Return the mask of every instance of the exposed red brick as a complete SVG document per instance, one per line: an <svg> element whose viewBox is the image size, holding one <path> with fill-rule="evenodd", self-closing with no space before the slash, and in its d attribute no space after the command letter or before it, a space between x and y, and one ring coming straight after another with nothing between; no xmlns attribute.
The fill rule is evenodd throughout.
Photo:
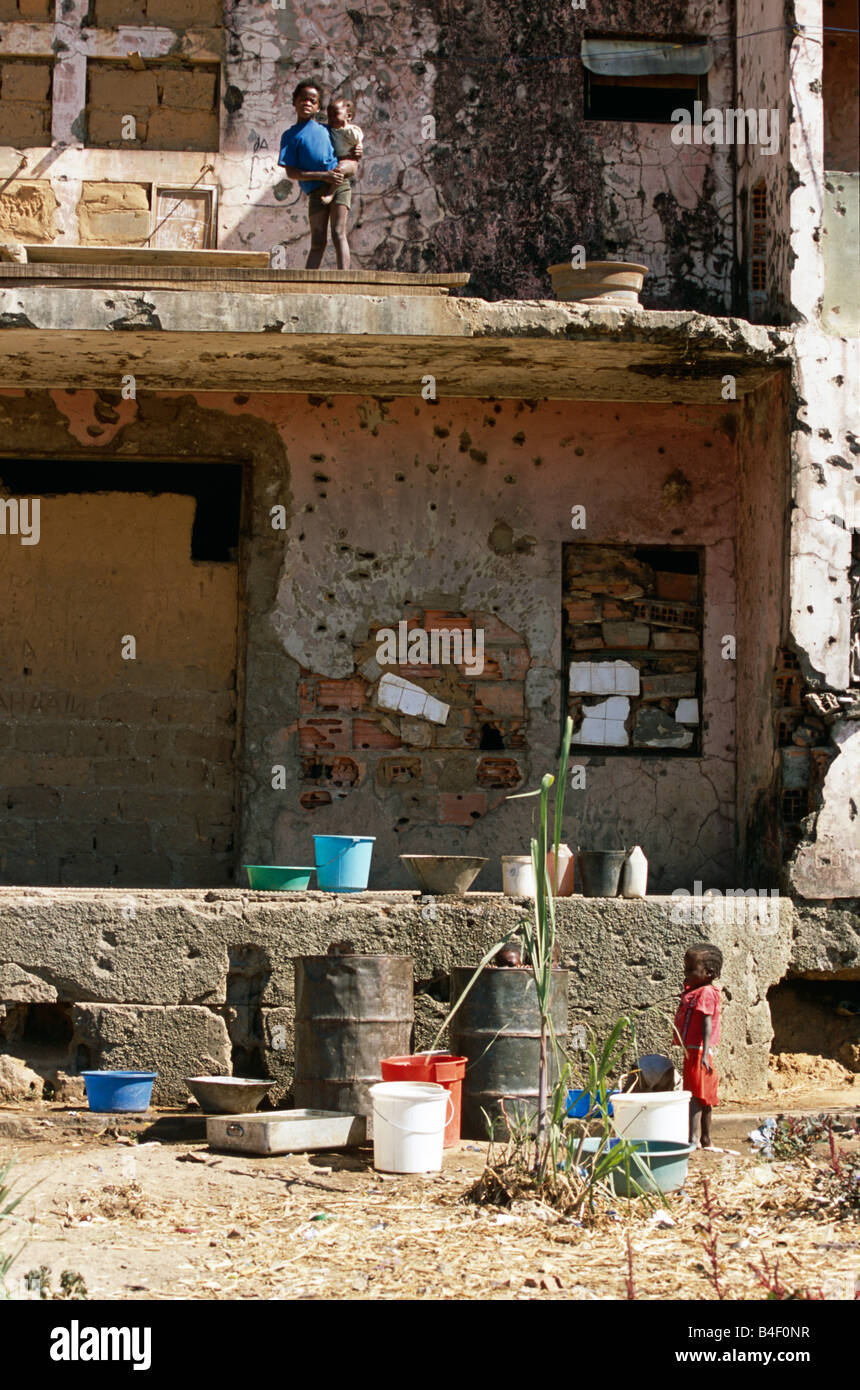
<svg viewBox="0 0 860 1390"><path fill-rule="evenodd" d="M693 602L697 602L699 582L697 574L687 574L657 571L655 575L656 583L656 594L658 598Z"/></svg>
<svg viewBox="0 0 860 1390"><path fill-rule="evenodd" d="M499 680L504 678L503 670L498 658L503 654L498 648L495 653L484 651L483 670L478 674L464 663L457 666L458 673L466 679Z"/></svg>
<svg viewBox="0 0 860 1390"><path fill-rule="evenodd" d="M450 631L459 631L464 632L472 630L476 625L472 618L447 613L440 610L425 610L422 626L425 631L433 629L446 629Z"/></svg>
<svg viewBox="0 0 860 1390"><path fill-rule="evenodd" d="M359 709L366 703L367 684L359 675L342 680L320 678L318 682L317 695L317 706L319 710L340 709L344 710Z"/></svg>
<svg viewBox="0 0 860 1390"><path fill-rule="evenodd" d="M443 673L442 668L430 665L410 664L401 664L397 663L392 666L383 668L390 670L406 679L419 681L423 680L440 679Z"/></svg>
<svg viewBox="0 0 860 1390"><path fill-rule="evenodd" d="M523 780L523 773L515 759L488 756L480 759L477 768L477 781L479 786L490 788L501 788L508 789L516 787Z"/></svg>
<svg viewBox="0 0 860 1390"><path fill-rule="evenodd" d="M396 749L402 746L400 738L394 735L384 728L379 721L360 717L356 717L353 721L353 748L365 748Z"/></svg>
<svg viewBox="0 0 860 1390"><path fill-rule="evenodd" d="M342 787L350 787L358 784L361 779L361 767L350 757L341 756L334 759L331 765L327 770L326 780L335 786Z"/></svg>
<svg viewBox="0 0 860 1390"><path fill-rule="evenodd" d="M414 785L422 783L424 779L424 770L421 758L416 756L404 756L400 757L388 757L380 759L376 772L376 781L381 786Z"/></svg>
<svg viewBox="0 0 860 1390"><path fill-rule="evenodd" d="M478 688L475 709L476 716L479 720L486 715L522 715L524 706L522 683L510 682L508 683L489 683Z"/></svg>
<svg viewBox="0 0 860 1390"><path fill-rule="evenodd" d="M351 741L350 720L315 718L299 721L300 749L304 752L311 752L317 749L326 750L349 750L352 746Z"/></svg>
<svg viewBox="0 0 860 1390"><path fill-rule="evenodd" d="M597 600L578 597L565 600L563 606L570 622L586 621L584 622L599 621L602 615L601 603ZM610 616L607 612L604 616Z"/></svg>
<svg viewBox="0 0 860 1390"><path fill-rule="evenodd" d="M523 721L515 720L507 721L507 731L505 741L505 746L510 749L516 749L525 748L526 744L526 727Z"/></svg>
<svg viewBox="0 0 860 1390"><path fill-rule="evenodd" d="M494 614L481 612L473 615L474 628L483 630L485 643L494 645L510 643L520 645L522 644L522 635L506 625Z"/></svg>
<svg viewBox="0 0 860 1390"><path fill-rule="evenodd" d="M485 793L440 793L438 800L438 818L440 823L470 826L487 812L487 799Z"/></svg>

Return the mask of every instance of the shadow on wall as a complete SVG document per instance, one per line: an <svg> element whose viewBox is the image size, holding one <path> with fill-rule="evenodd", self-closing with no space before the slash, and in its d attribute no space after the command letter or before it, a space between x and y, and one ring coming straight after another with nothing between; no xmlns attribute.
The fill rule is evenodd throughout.
<svg viewBox="0 0 860 1390"><path fill-rule="evenodd" d="M265 990L271 975L271 964L267 953L261 948L251 943L230 948L224 1016L231 1044L232 1074L239 1077L265 1078L270 1075L267 1065L261 1006Z"/></svg>
<svg viewBox="0 0 860 1390"><path fill-rule="evenodd" d="M457 294L490 300L553 298L546 267L569 257L572 243L583 245L589 259L648 259L644 249L657 236L666 265L659 284L652 280L646 295L648 307L693 309L720 314L729 309L731 262L729 224L712 170L705 171L691 204L679 202L662 173L649 182L624 165L630 185L618 192L618 140L648 143L647 127L622 121L585 120L585 72L578 50L590 18L564 7L532 7L523 0L491 0L463 11L441 0L432 0L426 10L435 36L431 71L425 50L404 30L404 49L389 59L392 16L347 11L355 32L349 78L336 86L337 94L357 99L356 120L366 134L366 155L354 189L349 228L354 267L417 273L470 270L471 283ZM224 241L225 248L268 250L282 242L289 268L303 267L309 246L306 199L281 171ZM246 156L249 136L240 88L229 87L226 94L228 139ZM662 35L678 30L678 5L665 0L649 7L648 29ZM637 25L633 3L612 6L611 26L619 32ZM326 99L335 88L326 65L316 70ZM293 121L286 90L279 97L283 130ZM678 163L666 125L665 165ZM281 130L267 130L266 156L274 149ZM544 55L544 62L516 60L516 55ZM334 267L334 253L329 246L322 268Z"/></svg>

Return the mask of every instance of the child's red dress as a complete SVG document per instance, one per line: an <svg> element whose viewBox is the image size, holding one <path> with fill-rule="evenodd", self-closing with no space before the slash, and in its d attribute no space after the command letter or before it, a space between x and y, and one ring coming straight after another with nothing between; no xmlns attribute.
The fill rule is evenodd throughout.
<svg viewBox="0 0 860 1390"><path fill-rule="evenodd" d="M707 1071L703 1064L703 1017L710 1015L713 1019L710 1046L715 1049L720 1039L721 996L719 988L711 983L697 988L684 988L675 1018L675 1031L684 1046L683 1087L704 1106L718 1105L717 1091L718 1074L712 1058L711 1070Z"/></svg>

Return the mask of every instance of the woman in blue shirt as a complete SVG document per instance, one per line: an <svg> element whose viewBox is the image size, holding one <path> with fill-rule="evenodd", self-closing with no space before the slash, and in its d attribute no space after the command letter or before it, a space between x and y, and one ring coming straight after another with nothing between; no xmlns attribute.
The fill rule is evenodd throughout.
<svg viewBox="0 0 860 1390"><path fill-rule="evenodd" d="M308 212L311 235L311 248L306 261L306 268L312 269L320 266L326 248L331 205L322 203L320 195L341 184L344 176L336 168L338 162L327 127L314 118L320 108L321 90L313 81L305 81L298 85L293 94L293 103L298 120L282 136L278 163L290 178L298 181L302 192L308 195ZM342 268L339 248L336 242L338 267Z"/></svg>

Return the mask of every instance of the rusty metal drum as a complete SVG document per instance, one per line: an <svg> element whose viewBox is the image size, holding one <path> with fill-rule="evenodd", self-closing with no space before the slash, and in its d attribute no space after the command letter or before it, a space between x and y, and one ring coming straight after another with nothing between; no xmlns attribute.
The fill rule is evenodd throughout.
<svg viewBox="0 0 860 1390"><path fill-rule="evenodd" d="M296 1107L330 1110L372 1117L373 1107L368 1087L382 1080L381 1059L410 1053L413 1023L413 960L408 956L345 954L295 958L295 1073L293 1089Z"/></svg>
<svg viewBox="0 0 860 1390"><path fill-rule="evenodd" d="M489 1135L484 1110L495 1124L496 1138L507 1132L499 1103L505 1101L509 1114L535 1115L537 1110L540 1045L540 1016L532 970L487 967L483 970L450 1024L450 1050L468 1058L463 1086L461 1138L485 1141ZM556 1038L562 1050L567 1039L568 972L560 969L552 973L551 1014ZM475 968L463 967L451 971L451 1004L459 998L473 976ZM551 1062L550 1078L553 1082L557 1073Z"/></svg>

